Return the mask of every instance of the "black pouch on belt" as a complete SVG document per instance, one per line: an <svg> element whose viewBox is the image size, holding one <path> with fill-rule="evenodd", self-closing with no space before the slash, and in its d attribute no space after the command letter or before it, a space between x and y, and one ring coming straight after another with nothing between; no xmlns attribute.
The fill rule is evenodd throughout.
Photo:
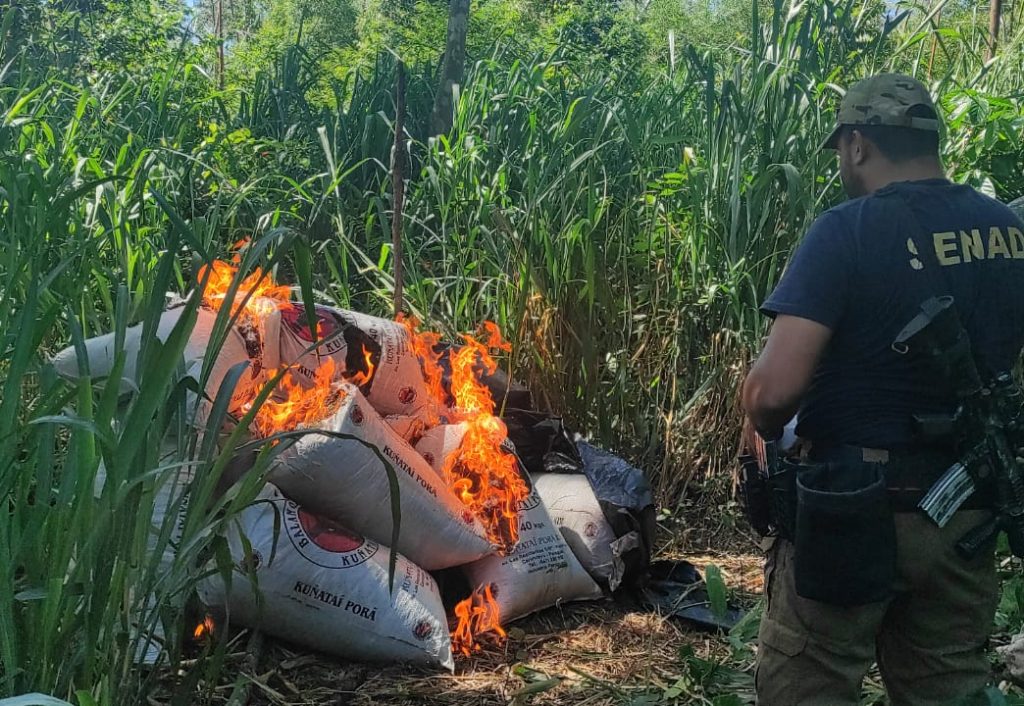
<svg viewBox="0 0 1024 706"><path fill-rule="evenodd" d="M797 507L794 567L796 593L802 597L839 606L859 605L885 600L891 596L896 570L896 538L894 514L881 465L867 462L837 462L802 466L797 476Z"/></svg>

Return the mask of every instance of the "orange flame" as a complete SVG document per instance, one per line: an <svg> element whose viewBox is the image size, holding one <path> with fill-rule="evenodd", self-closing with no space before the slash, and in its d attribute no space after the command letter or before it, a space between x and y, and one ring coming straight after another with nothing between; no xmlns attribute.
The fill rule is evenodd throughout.
<svg viewBox="0 0 1024 706"><path fill-rule="evenodd" d="M366 371L356 371L350 378L350 382L356 386L361 387L372 380L375 370L375 366L372 359L372 352L367 349L365 344L361 344L362 352L366 367Z"/></svg>
<svg viewBox="0 0 1024 706"><path fill-rule="evenodd" d="M491 583L474 590L470 596L456 605L454 612L458 623L451 633L453 650L460 652L465 656L469 656L474 652L482 650L479 639L484 633L492 632L500 642L508 636L501 626L498 605L494 598Z"/></svg>
<svg viewBox="0 0 1024 706"><path fill-rule="evenodd" d="M403 314L399 314L398 321L406 327L411 349L420 362L425 384L430 398L436 403L435 407L430 407L422 413L426 417L425 422L426 426L430 427L438 425L441 421L437 410L448 407L448 395L444 387L443 381L444 373L440 363L441 354L436 349L441 338L438 333L425 331L417 331L419 323L415 318L406 318Z"/></svg>
<svg viewBox="0 0 1024 706"><path fill-rule="evenodd" d="M210 615L206 615L202 622L198 623L195 628L193 634L193 639L197 641L201 640L205 638L209 638L213 636L215 629L215 624L213 619Z"/></svg>
<svg viewBox="0 0 1024 706"><path fill-rule="evenodd" d="M306 389L286 374L275 389L273 397L264 402L255 415L251 427L256 434L262 437L268 437L276 433L291 431L305 425L312 424L326 418L335 412L345 398L344 392L339 388L341 383L334 380L335 363L329 356L316 370L312 388Z"/></svg>
<svg viewBox="0 0 1024 706"><path fill-rule="evenodd" d="M282 285L276 285L271 277L257 267L253 273L238 283L234 298L234 307L231 312L232 317L238 313L238 325L261 326L262 319L274 311L290 306L290 288ZM227 262L216 260L208 266L203 264L198 273L197 278L200 283L209 271L209 279L203 294L203 304L216 311L220 309L238 272L238 266Z"/></svg>
<svg viewBox="0 0 1024 706"><path fill-rule="evenodd" d="M530 491L519 473L517 458L501 447L508 436L504 423L494 415L495 403L488 389L481 381L480 367L488 376L496 371L497 364L490 354L491 350L510 351L510 345L502 339L499 329L493 322L484 322L483 329L486 339L483 343L469 336L462 336L466 345L450 354L451 380L451 397L455 403L449 414L451 421L464 423L465 432L459 448L445 459L442 472L449 486L460 499L482 522L489 538L504 553L511 552L519 538L518 508ZM415 332L415 322L406 321L412 347L421 361L428 389L440 408L448 407L449 397L442 383L443 373L435 347L439 339L437 334Z"/></svg>
<svg viewBox="0 0 1024 706"><path fill-rule="evenodd" d="M344 397L334 376L336 364L328 356L316 370L312 389L306 389L294 381L288 373L284 375L271 397L257 411L251 426L255 434L265 437L319 421L336 411ZM278 310L290 307L290 287L276 285L273 279L258 268L237 284L232 315L238 314L236 325L246 336L254 330L264 345L277 345L266 340L264 322L267 316ZM209 271L209 278L203 294L203 305L217 311L223 306L228 292L237 275L239 258L236 254L232 262L214 261L209 267L204 266L197 275L200 283ZM253 400L248 400L232 411L240 415L245 414L251 407ZM364 349L368 367L365 374L368 379L374 374L369 352ZM264 371L269 379L275 377L279 371ZM244 247L246 241L239 241L234 248ZM365 384L358 381L363 372L356 373L357 384Z"/></svg>

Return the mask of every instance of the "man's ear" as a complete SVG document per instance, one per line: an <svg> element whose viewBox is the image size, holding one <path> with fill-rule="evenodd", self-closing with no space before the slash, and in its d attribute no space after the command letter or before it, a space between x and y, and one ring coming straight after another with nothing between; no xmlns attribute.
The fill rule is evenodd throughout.
<svg viewBox="0 0 1024 706"><path fill-rule="evenodd" d="M873 146L864 136L859 130L853 129L850 135L849 153L852 164L858 166L864 163L867 159Z"/></svg>

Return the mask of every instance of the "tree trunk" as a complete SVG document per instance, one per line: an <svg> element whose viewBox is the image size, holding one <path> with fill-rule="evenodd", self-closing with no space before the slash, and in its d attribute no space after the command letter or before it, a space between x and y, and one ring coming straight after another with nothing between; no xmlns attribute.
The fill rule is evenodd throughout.
<svg viewBox="0 0 1024 706"><path fill-rule="evenodd" d="M465 62L466 46L470 0L450 0L446 47L439 85L434 102L431 119L432 134L436 135L448 132L452 126L454 105L453 104L453 86L462 82Z"/></svg>
<svg viewBox="0 0 1024 706"><path fill-rule="evenodd" d="M995 57L999 32L1002 4L1002 0L991 0L990 11L989 34L989 42L987 55L987 59L990 60Z"/></svg>

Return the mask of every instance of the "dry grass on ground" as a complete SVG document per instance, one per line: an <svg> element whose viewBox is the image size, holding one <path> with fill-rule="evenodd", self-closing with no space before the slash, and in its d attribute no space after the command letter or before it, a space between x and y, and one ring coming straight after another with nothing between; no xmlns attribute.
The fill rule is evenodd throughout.
<svg viewBox="0 0 1024 706"><path fill-rule="evenodd" d="M680 649L688 645L697 657L718 660L727 658L730 649L724 637L700 631L683 622L642 611L638 606L604 600L549 609L508 626L511 638L503 645L491 645L469 658L458 658L454 675L406 667L340 663L266 638L255 662L245 649L250 636L242 633L235 638L222 684L215 693L214 704L227 704L239 676L254 677L245 704L283 706L509 706L608 706L629 702L630 695L646 690L654 694L671 688L686 670L680 659ZM715 562L741 603L752 603L760 589L760 558L756 555L706 554L687 558L700 568ZM168 702L158 697L151 702L155 705Z"/></svg>

